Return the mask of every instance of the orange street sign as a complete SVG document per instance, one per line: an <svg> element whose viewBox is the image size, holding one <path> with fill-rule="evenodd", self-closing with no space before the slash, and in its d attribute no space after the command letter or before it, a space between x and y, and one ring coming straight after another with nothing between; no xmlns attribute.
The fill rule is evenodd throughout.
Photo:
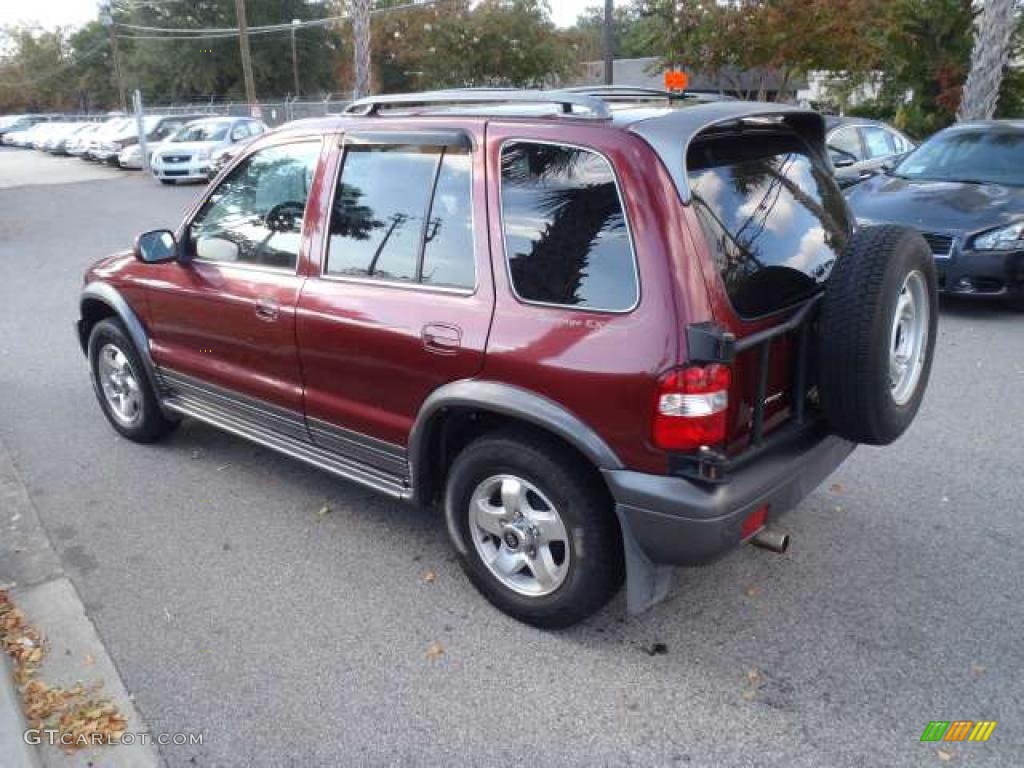
<svg viewBox="0 0 1024 768"><path fill-rule="evenodd" d="M673 90L682 91L686 89L688 84L688 76L685 72L677 70L667 70L664 74L664 83L666 90Z"/></svg>

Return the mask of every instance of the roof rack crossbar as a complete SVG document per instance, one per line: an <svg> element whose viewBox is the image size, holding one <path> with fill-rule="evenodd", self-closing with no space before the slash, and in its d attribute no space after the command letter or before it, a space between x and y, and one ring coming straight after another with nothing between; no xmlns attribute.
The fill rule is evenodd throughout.
<svg viewBox="0 0 1024 768"><path fill-rule="evenodd" d="M376 95L357 100L344 107L343 115L373 116L379 114L382 108L424 106L506 104L514 103L525 104L557 104L563 114L590 119L607 119L611 117L611 113L604 101L585 94L562 90L470 89L452 89L420 93ZM574 108L583 109L584 113L576 112Z"/></svg>

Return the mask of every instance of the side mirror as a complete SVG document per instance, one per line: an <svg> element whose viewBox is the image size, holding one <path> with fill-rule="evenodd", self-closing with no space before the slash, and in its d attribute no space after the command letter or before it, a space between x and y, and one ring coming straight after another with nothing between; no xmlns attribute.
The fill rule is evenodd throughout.
<svg viewBox="0 0 1024 768"><path fill-rule="evenodd" d="M176 260L178 256L178 245L174 234L168 230L154 230L139 235L136 239L134 247L134 254L137 259L148 264L164 263Z"/></svg>

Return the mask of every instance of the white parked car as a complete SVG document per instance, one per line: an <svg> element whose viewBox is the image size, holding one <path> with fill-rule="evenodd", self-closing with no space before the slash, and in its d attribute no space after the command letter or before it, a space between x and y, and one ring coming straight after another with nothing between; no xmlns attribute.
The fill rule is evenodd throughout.
<svg viewBox="0 0 1024 768"><path fill-rule="evenodd" d="M267 126L261 121L244 117L221 117L201 119L188 124L171 136L153 153L151 167L154 176L164 184L172 184L179 180L207 180L211 165L211 155L225 146L247 141L267 130Z"/></svg>
<svg viewBox="0 0 1024 768"><path fill-rule="evenodd" d="M77 156L81 156L85 151L91 138L103 127L104 123L95 122L88 123L78 132L69 138L65 145L64 150L68 155Z"/></svg>

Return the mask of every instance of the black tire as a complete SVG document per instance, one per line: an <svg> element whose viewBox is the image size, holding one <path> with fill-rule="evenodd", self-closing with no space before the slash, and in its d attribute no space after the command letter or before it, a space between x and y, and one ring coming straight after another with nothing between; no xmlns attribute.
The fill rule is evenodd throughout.
<svg viewBox="0 0 1024 768"><path fill-rule="evenodd" d="M135 442L150 443L161 439L173 430L178 422L165 417L158 405L151 380L131 339L120 320L109 317L97 323L91 331L88 344L88 352L93 388L102 410L113 428L123 436ZM137 410L138 416L128 423L118 416L104 391L101 379L99 358L102 351L109 347L113 347L126 357L130 372L137 386L139 406Z"/></svg>
<svg viewBox="0 0 1024 768"><path fill-rule="evenodd" d="M835 433L856 442L884 446L896 440L911 425L923 398L930 374L937 332L938 308L937 280L934 259L926 242L916 230L894 224L860 229L836 263L827 284L821 310L818 339L819 389L824 414ZM890 379L890 355L894 337L894 317L903 287L917 286L928 311L926 341L919 346L920 367L913 388L901 397Z"/></svg>
<svg viewBox="0 0 1024 768"><path fill-rule="evenodd" d="M596 612L620 589L623 580L624 568L621 536L610 499L596 472L579 457L554 441L529 431L510 430L486 435L469 444L457 457L447 478L445 501L448 529L463 569L477 589L497 608L516 619L538 627L552 629L568 627ZM568 562L563 580L555 590L545 595L524 595L507 586L486 565L471 536L470 502L476 489L490 477L507 474L521 478L536 487L555 506L568 535Z"/></svg>
<svg viewBox="0 0 1024 768"><path fill-rule="evenodd" d="M174 179L170 179L158 178L161 184L166 185L175 185L176 181Z"/></svg>

